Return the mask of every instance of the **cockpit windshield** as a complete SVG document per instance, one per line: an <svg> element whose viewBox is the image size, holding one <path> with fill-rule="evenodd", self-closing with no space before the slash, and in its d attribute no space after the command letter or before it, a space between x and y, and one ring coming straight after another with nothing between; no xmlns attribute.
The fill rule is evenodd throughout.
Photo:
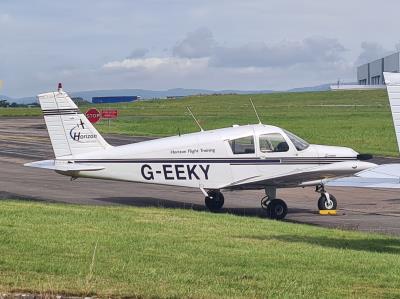
<svg viewBox="0 0 400 299"><path fill-rule="evenodd" d="M287 135L291 141L298 151L301 151L306 149L309 147L309 143L292 133L285 130L284 131Z"/></svg>

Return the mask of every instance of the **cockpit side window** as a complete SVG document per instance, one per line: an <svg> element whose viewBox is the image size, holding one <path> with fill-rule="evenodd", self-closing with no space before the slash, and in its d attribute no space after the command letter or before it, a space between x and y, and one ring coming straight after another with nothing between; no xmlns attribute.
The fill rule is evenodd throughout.
<svg viewBox="0 0 400 299"><path fill-rule="evenodd" d="M246 137L239 138L237 139L229 140L229 144L232 150L233 154L255 154L254 137L252 136L248 136Z"/></svg>
<svg viewBox="0 0 400 299"><path fill-rule="evenodd" d="M301 151L307 149L309 146L308 142L307 142L294 134L285 130L284 131L286 134L298 151Z"/></svg>
<svg viewBox="0 0 400 299"><path fill-rule="evenodd" d="M264 134L259 136L260 151L263 152L285 152L289 150L289 147L286 141L282 135L278 133L271 133L269 134Z"/></svg>

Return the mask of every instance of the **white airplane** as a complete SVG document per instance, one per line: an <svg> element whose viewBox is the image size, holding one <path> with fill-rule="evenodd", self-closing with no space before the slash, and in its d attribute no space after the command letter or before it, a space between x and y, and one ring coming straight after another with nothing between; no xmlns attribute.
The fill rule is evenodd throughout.
<svg viewBox="0 0 400 299"><path fill-rule="evenodd" d="M49 169L75 179L80 177L190 187L200 189L205 197L205 204L210 211L218 211L223 207L224 197L221 190L235 190L264 189L266 194L261 200L261 205L271 219L283 219L287 213L287 206L284 201L276 197L276 189L281 188L316 186L316 192L320 193L318 209L336 209L337 203L336 198L324 189L324 179L351 175L377 165L362 160L368 159L370 155L360 155L351 148L310 144L293 134L279 127L261 124L238 126L213 130L199 132L114 147L108 144L60 86L58 91L37 95L39 100L55 155L55 159L24 164L28 166Z"/></svg>

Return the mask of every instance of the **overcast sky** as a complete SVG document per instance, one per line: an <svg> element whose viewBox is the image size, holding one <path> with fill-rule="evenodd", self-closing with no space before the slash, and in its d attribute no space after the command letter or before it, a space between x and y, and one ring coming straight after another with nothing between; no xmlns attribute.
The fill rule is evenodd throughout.
<svg viewBox="0 0 400 299"><path fill-rule="evenodd" d="M355 65L395 51L400 41L398 15L400 4L398 0L375 1L369 0L342 0L328 1L306 0L255 1L233 0L163 0L71 0L65 1L43 0L0 0L0 77L5 83L0 93L15 97L28 96L54 89L58 81L63 82L65 89L70 91L123 88L165 89L178 87L187 88L230 89L282 89L315 85L343 80L356 81Z"/></svg>

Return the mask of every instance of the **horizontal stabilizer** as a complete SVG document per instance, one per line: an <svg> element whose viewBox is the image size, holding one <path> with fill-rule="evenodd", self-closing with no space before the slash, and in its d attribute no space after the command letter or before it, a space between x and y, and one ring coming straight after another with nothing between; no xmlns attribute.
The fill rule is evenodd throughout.
<svg viewBox="0 0 400 299"><path fill-rule="evenodd" d="M54 160L41 160L43 161L38 161L24 164L24 166L39 168L65 172L72 171L96 171L104 169L105 167L97 165L96 166L88 164L80 164L70 163L64 162L60 163Z"/></svg>

